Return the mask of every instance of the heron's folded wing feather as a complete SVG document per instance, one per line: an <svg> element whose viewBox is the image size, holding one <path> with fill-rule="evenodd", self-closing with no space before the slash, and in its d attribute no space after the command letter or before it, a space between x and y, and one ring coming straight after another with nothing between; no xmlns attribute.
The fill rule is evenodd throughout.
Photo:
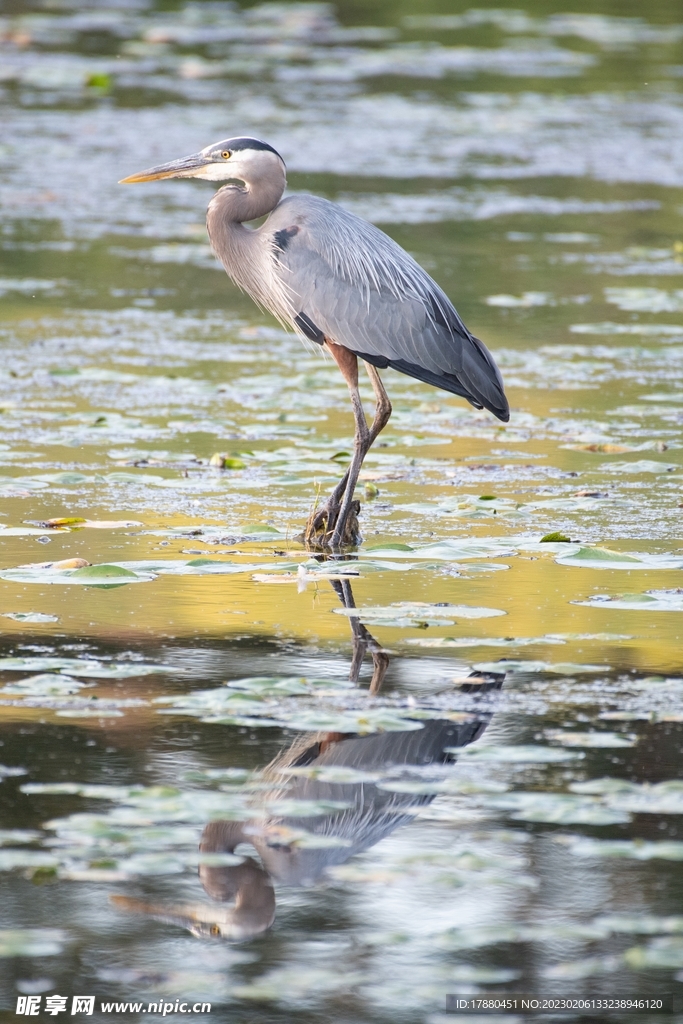
<svg viewBox="0 0 683 1024"><path fill-rule="evenodd" d="M300 229L284 251L276 255L282 277L299 312L305 313L325 336L381 367L390 365L417 378L467 397L473 404L485 406L501 418L508 418L508 408L499 371L486 347L468 332L451 303L435 282L400 246L378 229L331 203L306 196L306 211L300 218Z"/></svg>

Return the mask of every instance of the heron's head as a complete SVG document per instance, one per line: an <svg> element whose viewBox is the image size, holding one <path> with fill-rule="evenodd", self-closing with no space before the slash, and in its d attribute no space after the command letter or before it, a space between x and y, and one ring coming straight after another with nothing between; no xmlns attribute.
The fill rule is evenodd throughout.
<svg viewBox="0 0 683 1024"><path fill-rule="evenodd" d="M124 178L120 183L137 183L169 178L198 178L211 181L239 181L248 182L275 176L284 178L285 165L282 158L273 147L257 139L245 137L238 137L223 140L208 146L197 153L156 166Z"/></svg>

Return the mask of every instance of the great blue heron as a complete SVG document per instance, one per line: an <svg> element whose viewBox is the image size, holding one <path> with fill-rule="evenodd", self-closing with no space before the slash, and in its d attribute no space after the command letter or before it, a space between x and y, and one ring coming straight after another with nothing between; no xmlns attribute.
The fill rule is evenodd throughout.
<svg viewBox="0 0 683 1024"><path fill-rule="evenodd" d="M325 503L311 515L304 535L308 543L318 540L334 550L357 539L355 488L365 455L391 415L391 405L376 368L390 367L467 399L475 408L486 408L502 421L509 420L509 408L500 373L486 346L469 332L444 292L406 251L379 229L336 204L316 196L296 195L282 199L286 183L285 163L277 151L266 142L242 137L222 140L196 153L124 178L123 183L190 177L230 183L219 189L208 205L207 226L212 247L233 281L259 304L301 335L326 348L336 361L349 387L355 421L354 451L348 470ZM358 357L364 361L376 399L374 419L368 428L358 387ZM244 225L268 214L267 220L253 231Z"/></svg>

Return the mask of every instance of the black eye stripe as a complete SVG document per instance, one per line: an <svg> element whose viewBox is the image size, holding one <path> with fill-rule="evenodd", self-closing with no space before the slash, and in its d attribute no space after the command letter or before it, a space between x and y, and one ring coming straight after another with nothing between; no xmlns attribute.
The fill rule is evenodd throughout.
<svg viewBox="0 0 683 1024"><path fill-rule="evenodd" d="M279 153L271 146L266 143L256 139L247 137L237 137L223 140L215 145L215 151L221 153L227 151L233 154L241 150L270 151L282 159Z"/></svg>

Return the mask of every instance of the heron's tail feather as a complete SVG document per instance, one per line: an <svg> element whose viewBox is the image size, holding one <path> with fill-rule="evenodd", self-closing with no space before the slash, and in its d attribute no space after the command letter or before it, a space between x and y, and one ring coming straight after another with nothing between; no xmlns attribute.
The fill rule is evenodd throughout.
<svg viewBox="0 0 683 1024"><path fill-rule="evenodd" d="M470 344L465 344L463 348L463 361L462 370L459 375L462 382L479 404L490 411L503 422L507 422L510 416L509 405L505 395L502 378L497 366L485 345L475 336L469 335Z"/></svg>
<svg viewBox="0 0 683 1024"><path fill-rule="evenodd" d="M390 367L421 381L467 399L476 408L486 408L502 421L507 422L510 416L508 401L505 395L501 376L487 349L480 340L472 337L473 346L468 346L463 357L463 366L458 375L444 371L436 372L402 359L394 359L361 353L355 353L361 358L380 369Z"/></svg>

